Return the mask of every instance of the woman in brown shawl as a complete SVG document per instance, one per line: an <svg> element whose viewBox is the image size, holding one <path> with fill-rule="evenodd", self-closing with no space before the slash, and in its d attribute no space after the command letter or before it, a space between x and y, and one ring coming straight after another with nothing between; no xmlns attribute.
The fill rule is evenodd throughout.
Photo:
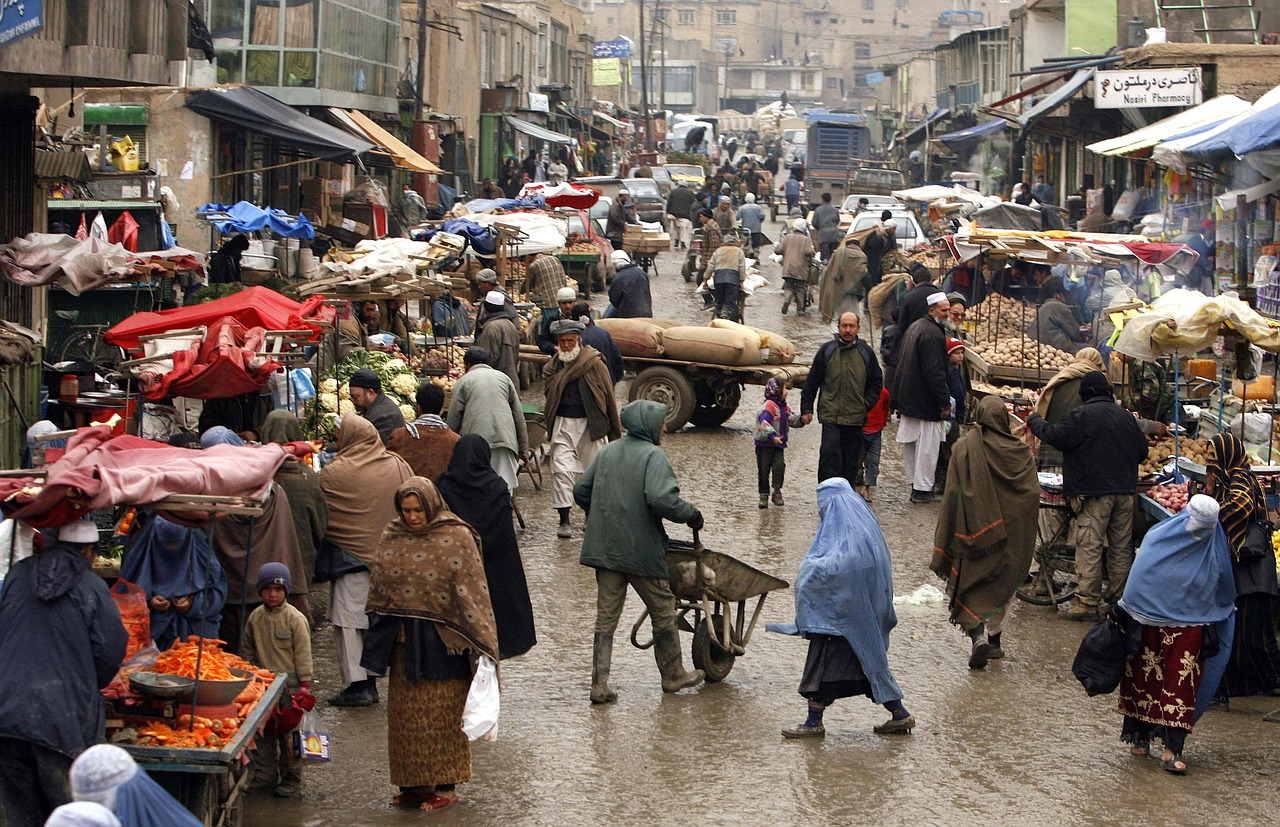
<svg viewBox="0 0 1280 827"><path fill-rule="evenodd" d="M1271 553L1252 560L1242 553L1250 525L1267 517L1263 492L1252 471L1243 443L1233 434L1219 434L1212 439L1213 458L1207 463L1208 475L1205 491L1220 504L1218 517L1227 537L1237 594L1235 634L1231 655L1219 688L1219 694L1225 697L1272 694L1280 683L1280 653L1273 621L1273 608L1278 592L1275 562Z"/></svg>
<svg viewBox="0 0 1280 827"><path fill-rule="evenodd" d="M497 660L497 632L476 531L448 509L435 486L423 477L412 477L395 492L394 504L399 516L386 527L372 559L374 573L367 598L371 624L365 643L363 666L372 674L390 674L388 693L388 747L391 783L399 788L392 805L437 810L457 802L456 784L471 780L470 744L460 725L470 686L473 664L481 654Z"/></svg>
<svg viewBox="0 0 1280 827"><path fill-rule="evenodd" d="M947 580L952 623L959 625L972 640L969 668L984 668L989 659L1004 657L1000 639L1007 606L1028 572L1036 541L1039 489L1035 464L1026 446L1011 433L1008 414L1001 398L987 396L976 405L974 425L956 445L949 468L936 532L931 571Z"/></svg>
<svg viewBox="0 0 1280 827"><path fill-rule="evenodd" d="M317 557L316 581L331 581L329 613L337 638L338 666L345 688L328 701L335 706L368 706L378 701L375 681L360 667L365 630L369 627L366 609L372 560L383 531L395 516L394 493L413 473L403 459L385 449L376 428L368 420L354 414L343 417L336 432L337 456L318 476L329 514L326 534Z"/></svg>
<svg viewBox="0 0 1280 827"><path fill-rule="evenodd" d="M1096 348L1086 347L1078 351L1071 362L1056 373L1042 390L1035 410L1047 421L1054 424L1061 422L1070 411L1082 404L1079 391L1080 381L1085 374L1093 371L1106 372L1101 354ZM1063 459L1061 452L1051 446L1041 443L1038 449L1039 467L1061 467ZM1035 440L1028 429L1024 434L1034 451L1037 447Z"/></svg>
<svg viewBox="0 0 1280 827"><path fill-rule="evenodd" d="M324 537L328 516L327 508L317 475L307 463L288 455L273 479L287 493L300 551L306 572L305 586L309 586L313 579L317 551ZM269 413L259 431L262 444L274 443L284 445L305 440L297 417L287 410L276 410Z"/></svg>

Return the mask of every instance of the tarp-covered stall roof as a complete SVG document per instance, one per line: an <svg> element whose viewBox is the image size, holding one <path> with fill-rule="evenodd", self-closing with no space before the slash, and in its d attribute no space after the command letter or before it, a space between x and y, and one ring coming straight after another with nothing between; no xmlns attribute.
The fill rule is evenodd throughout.
<svg viewBox="0 0 1280 827"><path fill-rule="evenodd" d="M333 161L345 161L375 148L375 144L311 117L258 90L248 86L230 86L191 91L186 96L187 107L214 120L273 138L318 158Z"/></svg>
<svg viewBox="0 0 1280 827"><path fill-rule="evenodd" d="M1080 91L1096 74L1096 69L1089 68L1079 70L1060 87L1052 92L1017 118L1018 123L1024 130L1041 118L1048 115Z"/></svg>
<svg viewBox="0 0 1280 827"><path fill-rule="evenodd" d="M1089 144L1086 149L1098 154L1112 156L1132 153L1155 146L1159 142L1183 133L1198 126L1208 126L1236 116L1250 108L1249 103L1234 95L1221 95L1132 132L1118 137Z"/></svg>
<svg viewBox="0 0 1280 827"><path fill-rule="evenodd" d="M511 116L503 116L508 125L520 132L536 139L557 144L572 144L573 138Z"/></svg>

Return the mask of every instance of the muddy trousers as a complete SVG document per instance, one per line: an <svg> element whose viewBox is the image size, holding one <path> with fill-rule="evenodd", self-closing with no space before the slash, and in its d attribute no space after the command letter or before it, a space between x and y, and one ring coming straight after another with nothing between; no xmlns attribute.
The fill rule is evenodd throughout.
<svg viewBox="0 0 1280 827"><path fill-rule="evenodd" d="M808 291L806 282L800 279L784 278L784 299L781 313L785 315L793 302L796 306L797 313L804 313L808 304Z"/></svg>
<svg viewBox="0 0 1280 827"><path fill-rule="evenodd" d="M627 586L631 586L641 598L649 612L653 630L655 635L665 631L675 631L675 601L668 578L647 578L607 569L596 569L597 594L597 615L595 627L596 634L612 636L615 632L624 606Z"/></svg>
<svg viewBox="0 0 1280 827"><path fill-rule="evenodd" d="M772 490L780 491L783 487L785 475L785 449L777 446L761 446L757 445L755 449L756 454L758 477L758 493L762 498L770 493L770 478L772 475Z"/></svg>
<svg viewBox="0 0 1280 827"><path fill-rule="evenodd" d="M1083 606L1097 608L1102 601L1113 603L1121 596L1134 558L1132 531L1134 511L1134 496L1130 494L1081 496L1072 497L1071 505L1075 513L1076 546L1075 563L1077 578L1077 600ZM1106 593L1102 592L1104 549L1107 584Z"/></svg>
<svg viewBox="0 0 1280 827"><path fill-rule="evenodd" d="M54 808L72 801L69 777L71 758L30 741L14 738L0 737L0 822L8 827L41 827Z"/></svg>

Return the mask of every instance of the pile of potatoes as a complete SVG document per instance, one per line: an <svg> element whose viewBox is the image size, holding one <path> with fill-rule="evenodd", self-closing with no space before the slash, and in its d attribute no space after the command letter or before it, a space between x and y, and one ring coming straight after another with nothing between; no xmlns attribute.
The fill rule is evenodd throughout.
<svg viewBox="0 0 1280 827"><path fill-rule="evenodd" d="M1036 390L1010 385L997 385L979 381L971 381L971 388L976 392L998 396L1005 399L1026 399L1031 405L1035 403L1039 395Z"/></svg>
<svg viewBox="0 0 1280 827"><path fill-rule="evenodd" d="M993 293L967 312L967 319L975 323L977 337L985 339L995 339L1021 336L1025 325L1034 319L1035 309L1016 299Z"/></svg>
<svg viewBox="0 0 1280 827"><path fill-rule="evenodd" d="M1154 439L1148 449L1147 458L1139 466L1139 476L1143 477L1159 473L1163 468L1169 457L1174 456L1174 440L1171 436ZM1206 465L1209 457L1210 441L1206 440L1180 439L1178 445L1182 456L1199 465Z"/></svg>
<svg viewBox="0 0 1280 827"><path fill-rule="evenodd" d="M1055 371L1072 362L1074 357L1068 353L1053 347L1035 342L1024 336L999 338L994 341L974 343L971 348L989 363L1006 367L1025 367L1033 370L1037 368L1047 371Z"/></svg>

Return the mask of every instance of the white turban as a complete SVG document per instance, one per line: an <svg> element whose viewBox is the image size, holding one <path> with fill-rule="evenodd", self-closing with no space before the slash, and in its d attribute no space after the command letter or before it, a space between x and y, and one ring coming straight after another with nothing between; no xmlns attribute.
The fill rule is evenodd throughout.
<svg viewBox="0 0 1280 827"><path fill-rule="evenodd" d="M927 304L931 307L937 304L950 304L950 301L945 293L940 291L938 292L932 293L927 296Z"/></svg>

